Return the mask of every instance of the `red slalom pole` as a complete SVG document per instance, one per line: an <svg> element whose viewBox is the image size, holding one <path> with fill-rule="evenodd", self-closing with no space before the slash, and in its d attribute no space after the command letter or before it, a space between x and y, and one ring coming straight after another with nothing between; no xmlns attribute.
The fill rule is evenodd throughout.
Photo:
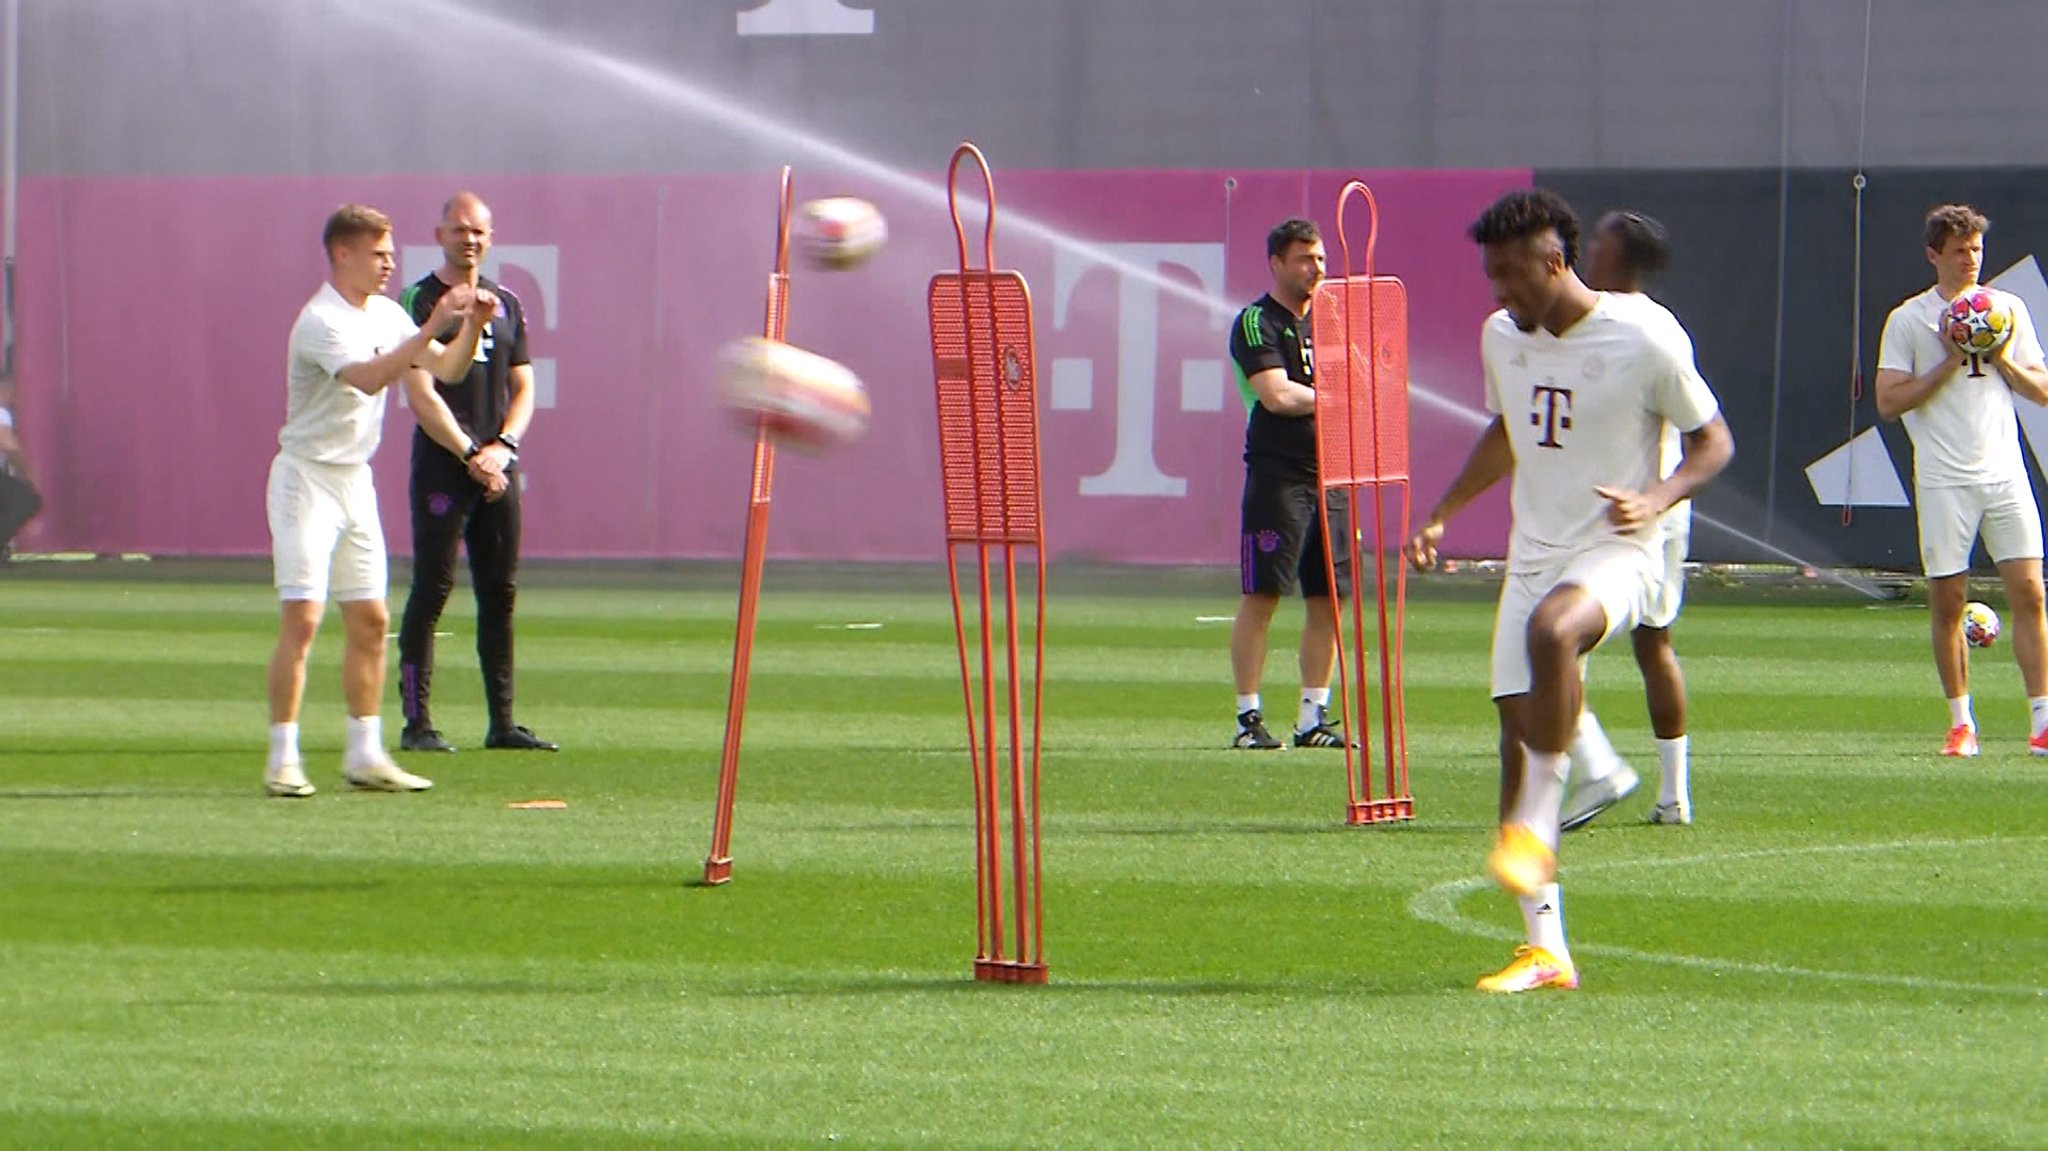
<svg viewBox="0 0 2048 1151"><path fill-rule="evenodd" d="M731 836L746 703L771 504L775 449L764 419L757 425L746 523L743 567L711 845L704 865L703 882L707 885L721 885L731 881ZM780 342L785 338L789 289L789 240L793 204L791 170L786 165L781 171L774 265L769 278L763 329L765 338Z"/></svg>

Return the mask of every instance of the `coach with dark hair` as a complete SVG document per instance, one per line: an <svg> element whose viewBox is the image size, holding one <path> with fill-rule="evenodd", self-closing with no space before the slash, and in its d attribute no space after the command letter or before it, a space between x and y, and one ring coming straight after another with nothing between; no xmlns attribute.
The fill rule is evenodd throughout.
<svg viewBox="0 0 2048 1151"><path fill-rule="evenodd" d="M1248 414L1244 456L1246 474L1241 511L1241 599L1230 636L1237 718L1233 748L1271 751L1287 746L1266 729L1259 694L1270 625L1281 597L1299 589L1307 607L1299 655L1302 691L1293 744L1298 747L1344 747L1344 737L1326 711L1336 659L1335 602L1348 593L1350 516L1347 494L1332 490L1326 505L1319 496L1314 357L1309 305L1325 271L1325 248L1314 222L1294 217L1275 226L1266 240L1273 288L1238 314L1230 335L1231 360ZM1345 541L1325 565L1323 522L1327 517L1331 541Z"/></svg>

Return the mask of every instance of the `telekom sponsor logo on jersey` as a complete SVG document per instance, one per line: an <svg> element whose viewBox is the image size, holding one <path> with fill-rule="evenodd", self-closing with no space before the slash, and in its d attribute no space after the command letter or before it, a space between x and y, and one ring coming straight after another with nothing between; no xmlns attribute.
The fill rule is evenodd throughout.
<svg viewBox="0 0 2048 1151"><path fill-rule="evenodd" d="M1548 381L1532 386L1532 410L1530 414L1530 425L1543 428L1542 436L1538 441L1539 447L1560 449L1565 445L1557 438L1560 431L1569 431L1572 426L1571 411L1573 391Z"/></svg>

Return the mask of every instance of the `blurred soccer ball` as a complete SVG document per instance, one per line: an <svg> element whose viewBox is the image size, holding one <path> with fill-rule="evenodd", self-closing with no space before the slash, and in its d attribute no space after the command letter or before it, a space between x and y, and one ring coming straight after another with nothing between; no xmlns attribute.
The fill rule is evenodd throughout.
<svg viewBox="0 0 2048 1151"><path fill-rule="evenodd" d="M771 438L814 454L858 438L866 429L871 413L869 397L859 378L842 364L788 344L750 336L727 345L720 353L719 374L721 400L737 423L750 431L764 421Z"/></svg>
<svg viewBox="0 0 2048 1151"><path fill-rule="evenodd" d="M1966 605L1964 616L1964 633L1967 643L1974 647L1989 647L2000 635L2001 625L1999 617L1990 606L1981 602L1971 602Z"/></svg>
<svg viewBox="0 0 2048 1151"><path fill-rule="evenodd" d="M1987 287L1977 286L1958 294L1944 310L1944 330L1948 338L1966 354L1988 357L2005 344L2013 333L2013 314L2000 295Z"/></svg>
<svg viewBox="0 0 2048 1151"><path fill-rule="evenodd" d="M815 267L832 270L845 270L859 265L881 248L887 237L886 221L877 208L866 200L850 197L835 197L806 202L800 210L799 246L806 259Z"/></svg>

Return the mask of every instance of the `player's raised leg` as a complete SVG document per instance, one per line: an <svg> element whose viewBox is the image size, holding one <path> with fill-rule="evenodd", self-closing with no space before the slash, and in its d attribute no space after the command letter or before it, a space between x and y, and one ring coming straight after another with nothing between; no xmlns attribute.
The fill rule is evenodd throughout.
<svg viewBox="0 0 2048 1151"><path fill-rule="evenodd" d="M1619 756L1591 708L1582 707L1574 728L1572 741L1567 753L1572 774L1577 777L1566 800L1561 823L1562 830L1571 831L1585 825L1607 809L1633 793L1640 781L1637 773Z"/></svg>

